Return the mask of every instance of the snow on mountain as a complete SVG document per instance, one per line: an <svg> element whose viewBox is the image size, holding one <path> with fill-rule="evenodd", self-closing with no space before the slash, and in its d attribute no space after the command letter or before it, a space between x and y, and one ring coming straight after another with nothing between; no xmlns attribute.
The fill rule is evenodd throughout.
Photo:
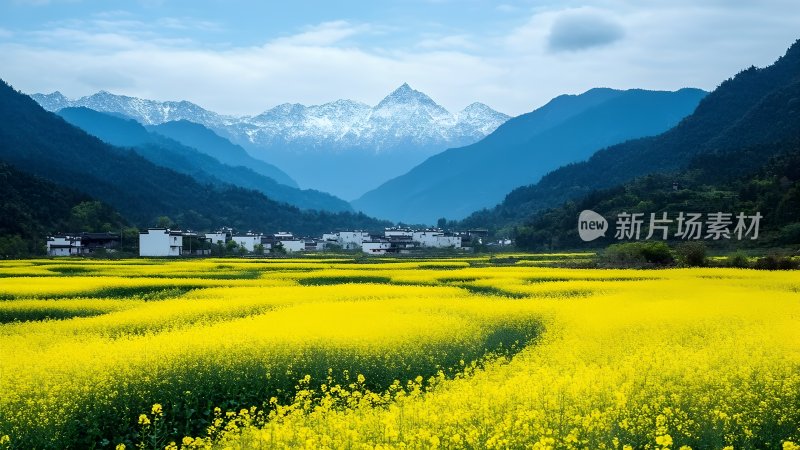
<svg viewBox="0 0 800 450"><path fill-rule="evenodd" d="M489 134L510 117L480 103L474 103L458 113L452 114L423 93L403 84L373 107L363 103L350 100L339 100L321 105L281 104L255 116L223 116L187 101L172 101L162 102L114 94L104 91L71 101L58 92L32 95L46 110L55 111L67 107L85 107L103 112L119 114L135 119L145 125L156 125L170 121L185 120L201 124L220 132L238 142L253 147L289 146L297 151L312 149L340 150L345 149L368 149L379 152L401 147L407 150L418 148L444 148L471 143Z"/></svg>
<svg viewBox="0 0 800 450"><path fill-rule="evenodd" d="M321 105L281 104L254 116L223 116L186 101L162 102L101 92L72 101L59 93L31 95L43 108L54 111L67 107L85 107L103 112L127 116L147 125L157 125L171 121L185 120L201 124L245 148L252 155L280 167L303 187L321 190L345 198L352 199L392 178L401 175L431 156L448 148L464 146L476 142L492 132L510 118L481 103L474 103L456 114L450 112L423 93L403 84L374 106L350 100L339 100Z"/></svg>
<svg viewBox="0 0 800 450"><path fill-rule="evenodd" d="M475 102L465 108L456 115L457 119L456 127L458 128L457 134L466 135L472 134L477 140L491 133L501 124L508 120L509 116L494 110L483 103Z"/></svg>
<svg viewBox="0 0 800 450"><path fill-rule="evenodd" d="M70 101L59 92L55 92L51 94L35 94L31 95L45 110L54 111L68 107L84 107L102 112L126 116L136 120L144 125L156 125L171 121L186 120L205 125L212 128L222 126L229 118L204 109L197 105L187 101L169 101L163 102L113 94L106 91L101 91L95 94Z"/></svg>

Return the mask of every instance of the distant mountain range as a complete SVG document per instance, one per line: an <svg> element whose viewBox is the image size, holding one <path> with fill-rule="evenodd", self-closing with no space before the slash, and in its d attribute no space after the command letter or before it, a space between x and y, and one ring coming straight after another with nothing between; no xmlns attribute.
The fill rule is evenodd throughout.
<svg viewBox="0 0 800 450"><path fill-rule="evenodd" d="M186 174L155 164L133 150L112 146L68 123L60 117L43 109L33 100L0 81L0 160L28 173L102 201L116 209L130 223L140 227L153 226L159 216L168 216L180 226L203 230L226 226L242 230L272 231L290 229L301 235L315 235L337 228L380 229L390 223L376 220L362 214L307 211L272 199L260 192L227 184L206 183ZM5 205L0 203L0 214L6 214ZM35 192L26 201L37 202Z"/></svg>
<svg viewBox="0 0 800 450"><path fill-rule="evenodd" d="M59 109L58 114L70 123L112 145L132 148L138 153L155 164L186 174L201 182L220 186L226 184L257 190L274 200L285 202L303 209L312 209L337 212L353 210L348 203L329 194L311 190L303 190L282 184L251 169L250 165L256 163L257 168L269 165L247 156L246 152L203 126L184 121L170 122L148 129L134 120L116 116L82 107ZM215 156L244 164L235 166L221 163Z"/></svg>
<svg viewBox="0 0 800 450"><path fill-rule="evenodd" d="M184 120L203 125L244 147L254 156L279 166L303 187L321 190L350 200L390 179L407 171L430 156L447 148L466 145L480 140L510 118L481 103L474 103L457 113L451 113L423 93L403 84L373 107L350 100L339 100L321 105L282 104L255 116L234 117L217 114L186 101L162 102L112 94L104 91L75 100L68 99L59 92L31 95L46 110L55 111L69 107L84 107L99 111L123 115L134 119L145 125L159 125L167 122Z"/></svg>
<svg viewBox="0 0 800 450"><path fill-rule="evenodd" d="M220 162L232 166L242 166L274 180L279 183L290 187L297 188L297 183L283 171L273 165L253 157L242 147L232 143L227 139L220 136L206 126L186 120L180 120L167 122L157 125L152 125L145 127L149 130L177 141L184 145L198 150L214 158Z"/></svg>
<svg viewBox="0 0 800 450"><path fill-rule="evenodd" d="M660 133L677 124L682 118L691 113L707 92L697 89L683 89L673 92L635 90L593 89L579 95L561 95L537 110L509 120L484 139L466 147L450 149L430 158L407 173L389 181L352 203L356 209L396 221L432 224L439 218L462 219L474 211L497 204L514 188L534 182L550 171L564 165L584 160L601 148L628 140Z"/></svg>
<svg viewBox="0 0 800 450"><path fill-rule="evenodd" d="M621 211L650 213L673 212L762 212L765 228L779 234L773 237L780 245L800 243L800 173L796 164L800 159L800 39L771 66L759 69L751 67L724 82L701 101L695 111L670 130L656 136L634 140L603 149L584 162L565 166L546 175L537 183L515 189L496 207L474 213L459 224L464 227L481 226L511 234L515 228L524 247L532 249L586 247L578 238L576 228L577 214L582 209L591 209L611 217ZM597 240L593 245L602 245L614 241L613 236Z"/></svg>

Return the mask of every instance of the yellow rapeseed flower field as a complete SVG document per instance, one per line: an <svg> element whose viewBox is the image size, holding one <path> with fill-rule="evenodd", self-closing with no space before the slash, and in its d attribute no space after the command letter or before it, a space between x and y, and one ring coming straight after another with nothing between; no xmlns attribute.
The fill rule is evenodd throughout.
<svg viewBox="0 0 800 450"><path fill-rule="evenodd" d="M490 258L427 259L353 258L153 260L93 261L66 259L0 262L0 448L27 449L39 448L426 449L432 448L629 449L797 449L800 442L800 273L729 269L607 270L545 267L554 261L587 259L585 254L518 255L495 263Z"/></svg>

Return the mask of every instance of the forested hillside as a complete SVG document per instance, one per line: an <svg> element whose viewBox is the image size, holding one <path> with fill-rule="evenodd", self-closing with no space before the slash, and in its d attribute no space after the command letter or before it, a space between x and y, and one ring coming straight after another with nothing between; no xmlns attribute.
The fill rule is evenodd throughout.
<svg viewBox="0 0 800 450"><path fill-rule="evenodd" d="M133 224L141 227L152 226L159 216L168 216L180 226L201 230L229 226L242 230L257 230L270 231L288 229L300 234L316 234L335 228L357 228L370 229L381 228L387 224L362 214L344 213L304 212L295 207L274 201L255 191L232 187L219 187L199 183L189 176L155 165L132 151L111 146L69 124L54 114L44 110L30 98L16 91L4 82L0 84L0 158L22 170L89 195L112 206Z"/></svg>
<svg viewBox="0 0 800 450"><path fill-rule="evenodd" d="M722 240L714 245L725 246L735 241L737 247L760 246L774 247L800 244L800 139L779 143L751 146L735 151L708 154L696 157L686 170L677 173L648 175L618 187L597 191L576 202L571 202L538 215L532 220L513 229L519 248L532 250L599 247L616 242L613 231L590 243L582 242L577 234L577 218L580 212L587 209L595 211L608 219L613 230L614 218L620 213L645 213L642 237L646 236L650 212L661 218L664 211L674 220L680 212L725 213L753 215L757 213L761 214L759 238L755 240ZM672 223L670 231L671 240L676 241L677 223ZM765 159L765 154L774 156Z"/></svg>
<svg viewBox="0 0 800 450"><path fill-rule="evenodd" d="M0 204L0 258L28 256L43 253L46 235L51 233L72 231L76 232L91 231L119 231L126 226L126 221L109 206L94 200L86 195L22 172L7 164L0 162L0 190L2 197Z"/></svg>
<svg viewBox="0 0 800 450"><path fill-rule="evenodd" d="M616 191L612 188L649 174L660 174L664 180L683 180L684 186L696 186L699 182L712 185L722 177L726 180L757 172L769 158L792 150L796 137L800 135L800 40L772 65L761 69L752 67L723 82L718 88L702 100L696 111L672 129L658 136L640 139L601 150L585 162L568 165L546 175L539 183L513 190L498 207L477 212L460 223L464 227L487 226L496 230L509 230L515 226L538 221L537 213L571 200L586 205L601 201L601 197ZM685 179L697 164L708 158L716 159L715 166L694 183ZM588 195L592 200L579 200ZM598 190L607 190L602 193L592 193ZM671 181L664 186L672 187Z"/></svg>
<svg viewBox="0 0 800 450"><path fill-rule="evenodd" d="M254 170L249 166L225 164L215 156L209 154L211 147L217 148L215 155L222 156L226 152L235 150L244 151L207 129L202 138L191 141L196 145L201 145L203 139L210 140L209 133L217 139L205 147L205 152L155 132L150 132L136 121L82 107L61 109L58 114L70 123L111 145L129 148L155 164L192 177L200 183L218 186L231 185L259 191L271 199L290 204L302 209L310 209L335 212L353 210L348 203L329 194L311 190L304 190L281 183Z"/></svg>

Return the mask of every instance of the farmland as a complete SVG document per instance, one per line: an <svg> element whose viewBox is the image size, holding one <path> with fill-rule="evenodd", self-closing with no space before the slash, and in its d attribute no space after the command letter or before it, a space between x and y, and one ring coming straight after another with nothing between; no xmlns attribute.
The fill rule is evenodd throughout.
<svg viewBox="0 0 800 450"><path fill-rule="evenodd" d="M800 440L800 284L799 272L711 268L644 270L562 269L551 264L587 255L523 255L502 262L485 258L393 259L334 257L311 259L107 260L33 260L0 262L0 448L444 448L636 448L793 449Z"/></svg>

